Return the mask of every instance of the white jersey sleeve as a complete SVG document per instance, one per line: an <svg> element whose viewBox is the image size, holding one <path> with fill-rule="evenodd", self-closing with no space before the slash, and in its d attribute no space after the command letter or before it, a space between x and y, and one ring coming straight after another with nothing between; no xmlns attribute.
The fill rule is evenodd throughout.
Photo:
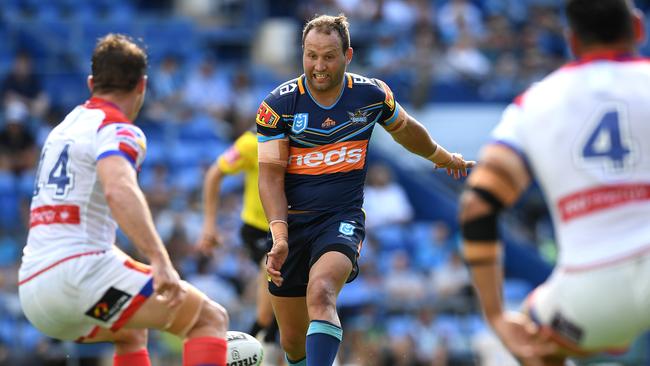
<svg viewBox="0 0 650 366"><path fill-rule="evenodd" d="M144 160L146 153L146 139L144 134L138 127L131 124L123 123L113 123L101 127L97 133L96 146L96 161L109 156L116 155L120 155L124 157L137 169L139 169Z"/></svg>
<svg viewBox="0 0 650 366"><path fill-rule="evenodd" d="M495 142L506 145L525 157L525 152L524 148L526 145L524 140L524 136L521 132L521 125L523 117L522 111L519 105L513 103L507 107L503 113L501 121L495 128L492 133L492 137Z"/></svg>

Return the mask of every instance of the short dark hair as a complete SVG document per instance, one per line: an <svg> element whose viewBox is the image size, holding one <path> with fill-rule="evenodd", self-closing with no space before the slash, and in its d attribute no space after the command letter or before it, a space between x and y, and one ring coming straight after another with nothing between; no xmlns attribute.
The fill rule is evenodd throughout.
<svg viewBox="0 0 650 366"><path fill-rule="evenodd" d="M338 16L324 15L316 16L309 21L308 21L303 30L302 37L302 45L304 48L306 35L313 29L326 34L331 34L332 30L338 34L342 42L342 50L344 54L350 46L349 24L345 15L340 13Z"/></svg>
<svg viewBox="0 0 650 366"><path fill-rule="evenodd" d="M128 92L134 89L141 78L145 75L147 66L147 56L144 50L133 41L130 37L120 34L115 34L111 33L99 39L93 52L92 59L93 92L105 93L114 92Z"/></svg>
<svg viewBox="0 0 650 366"><path fill-rule="evenodd" d="M605 44L628 40L633 40L634 36L632 11L633 5L630 0L567 0L566 7L566 13L570 27L579 40L587 44Z"/></svg>

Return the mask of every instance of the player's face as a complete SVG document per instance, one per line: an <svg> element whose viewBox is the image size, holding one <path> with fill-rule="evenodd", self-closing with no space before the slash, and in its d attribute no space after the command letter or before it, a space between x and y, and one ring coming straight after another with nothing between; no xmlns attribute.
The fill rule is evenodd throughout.
<svg viewBox="0 0 650 366"><path fill-rule="evenodd" d="M349 61L342 49L342 42L337 33L333 32L326 34L312 29L305 38L305 42L303 52L303 66L306 79L311 90L319 92L336 91L341 86L346 68Z"/></svg>

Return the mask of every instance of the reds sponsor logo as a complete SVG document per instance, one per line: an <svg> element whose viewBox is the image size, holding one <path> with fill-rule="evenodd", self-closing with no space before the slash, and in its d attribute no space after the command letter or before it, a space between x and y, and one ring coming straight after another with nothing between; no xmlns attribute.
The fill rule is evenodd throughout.
<svg viewBox="0 0 650 366"><path fill-rule="evenodd" d="M363 168L365 161L366 149L367 141L353 141L340 143L313 148L292 148L287 171L289 173L315 175L350 171Z"/></svg>

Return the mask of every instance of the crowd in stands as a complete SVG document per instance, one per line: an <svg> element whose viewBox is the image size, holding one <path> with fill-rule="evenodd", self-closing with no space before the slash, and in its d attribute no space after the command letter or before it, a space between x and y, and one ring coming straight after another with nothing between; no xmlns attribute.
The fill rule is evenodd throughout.
<svg viewBox="0 0 650 366"><path fill-rule="evenodd" d="M7 0L0 2L0 146L0 365L71 365L68 354L75 355L75 365L97 365L102 348L84 348L43 338L23 319L16 288L17 268L28 228L29 206L40 148L48 131L60 122L69 109L89 97L84 80L90 66L86 63L96 37L106 31L126 32L140 38L150 49L149 94L138 122L148 137L148 153L139 178L160 233L181 275L230 310L232 329L246 329L253 321L255 264L245 255L239 236L242 177L227 177L223 184L219 224L225 240L212 259L199 256L194 247L201 228L201 182L205 168L242 132L252 127L257 106L273 86L300 73L300 25L314 14L345 12L350 21L354 58L350 70L387 81L400 102L419 108L429 103L507 103L527 87L567 61L568 55L563 39L560 0L364 0L257 1L249 0L192 1L62 0L43 2L36 0ZM389 166L379 162L369 167L366 192L367 236L361 252L361 276L345 287L339 298L345 339L340 354L341 365L515 365L502 353L477 312L468 273L458 253L458 232L443 221L421 221ZM171 337L154 333L151 342L156 365L179 363L179 342ZM295 33L295 43L276 38L271 46L255 42L269 20L277 19ZM526 295L531 285L513 280L506 289L506 300L515 305ZM254 45L284 53L287 62L272 63ZM118 234L118 244L137 257L124 234ZM549 238L553 228L541 227ZM636 2L645 10L650 9L646 2Z"/></svg>

